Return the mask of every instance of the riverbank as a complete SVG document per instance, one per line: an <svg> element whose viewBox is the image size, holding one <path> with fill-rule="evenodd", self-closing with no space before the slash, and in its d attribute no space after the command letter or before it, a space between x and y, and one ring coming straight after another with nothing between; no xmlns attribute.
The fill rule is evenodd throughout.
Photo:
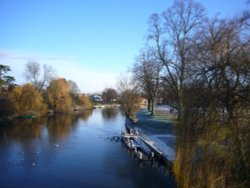
<svg viewBox="0 0 250 188"><path fill-rule="evenodd" d="M38 118L49 117L54 116L60 114L69 114L77 112L82 112L96 109L97 108L120 108L121 106L120 104L116 103L107 104L101 103L103 104L94 104L90 107L86 108L87 107L76 106L72 107L72 109L68 111L57 111L52 109L48 109L46 112L38 114L39 113L22 114L23 115L17 114L12 113L8 115L1 117L0 115L0 124L1 122L12 121L16 119L20 119L18 120L25 119L33 119Z"/></svg>
<svg viewBox="0 0 250 188"><path fill-rule="evenodd" d="M113 103L111 104L97 104L93 106L94 110L96 108L112 108L121 107L121 105L117 103Z"/></svg>
<svg viewBox="0 0 250 188"><path fill-rule="evenodd" d="M131 122L133 121L128 121L125 123L130 123L132 127L139 131L142 135L152 142L154 146L156 146L163 154L168 161L172 163L175 159L175 151L176 137L175 130L176 122L172 120L170 120L166 117L157 115L155 116L151 116L149 112L145 109L143 109L136 113L137 121L133 123Z"/></svg>

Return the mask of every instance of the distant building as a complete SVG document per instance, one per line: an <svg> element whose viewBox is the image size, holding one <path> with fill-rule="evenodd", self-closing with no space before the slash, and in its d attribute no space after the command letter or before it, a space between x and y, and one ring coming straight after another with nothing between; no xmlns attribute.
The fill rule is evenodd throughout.
<svg viewBox="0 0 250 188"><path fill-rule="evenodd" d="M102 96L100 95L95 95L91 97L94 102L97 102L102 103L103 101Z"/></svg>

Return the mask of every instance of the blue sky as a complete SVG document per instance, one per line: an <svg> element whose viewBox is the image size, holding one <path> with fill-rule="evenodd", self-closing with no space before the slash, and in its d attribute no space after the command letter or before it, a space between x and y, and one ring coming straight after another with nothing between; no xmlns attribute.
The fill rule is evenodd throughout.
<svg viewBox="0 0 250 188"><path fill-rule="evenodd" d="M12 69L12 74L16 79L18 84L26 83L23 76L26 61L35 60L42 64L45 63L53 66L58 76L75 81L83 92L90 92L101 91L106 87L115 87L117 78L133 64L136 55L143 46L148 28L148 19L151 14L156 12L161 13L172 4L173 0L84 0L0 0L0 21L1 25L0 34L0 64L9 65ZM209 17L220 12L222 16L233 16L243 9L247 9L246 0L198 0L207 10Z"/></svg>

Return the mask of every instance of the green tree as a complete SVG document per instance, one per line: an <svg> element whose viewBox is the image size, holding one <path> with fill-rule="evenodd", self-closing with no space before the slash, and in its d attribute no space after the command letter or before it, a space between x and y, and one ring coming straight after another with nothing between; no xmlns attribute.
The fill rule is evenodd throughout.
<svg viewBox="0 0 250 188"><path fill-rule="evenodd" d="M11 70L9 66L3 65L0 64L0 118L6 118L12 114L11 103L9 95L10 93L11 88L13 88L17 85L13 83L16 81L14 80L16 79L8 74Z"/></svg>
<svg viewBox="0 0 250 188"><path fill-rule="evenodd" d="M0 63L0 93L1 93L3 89L7 89L16 85L13 83L15 82L15 78L11 76L8 75L8 72L11 71L10 67L5 65L1 65Z"/></svg>

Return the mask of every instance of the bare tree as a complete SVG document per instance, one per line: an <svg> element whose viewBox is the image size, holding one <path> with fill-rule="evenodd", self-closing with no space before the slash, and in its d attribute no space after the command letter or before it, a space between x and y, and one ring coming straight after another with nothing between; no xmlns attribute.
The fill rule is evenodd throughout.
<svg viewBox="0 0 250 188"><path fill-rule="evenodd" d="M119 93L120 98L119 101L123 110L124 110L127 116L132 119L135 119L135 113L139 110L141 99L139 92L138 85L138 84L132 81L129 76L121 75L119 79L117 81L117 85Z"/></svg>
<svg viewBox="0 0 250 188"><path fill-rule="evenodd" d="M162 67L163 69L162 63L156 60L150 51L144 51L137 59L137 63L134 64L133 71L133 79L139 83L142 90L146 95L148 99L148 110L152 112L151 113L153 116L155 113L155 104L160 92L161 75Z"/></svg>
<svg viewBox="0 0 250 188"><path fill-rule="evenodd" d="M217 122L222 121L226 124L232 135L232 138L235 148L231 147L239 154L237 156L242 163L241 170L244 173L249 177L250 175L248 170L250 166L249 161L250 156L248 155L249 151L248 146L250 142L245 139L250 136L245 132L249 131L249 114L248 114L250 103L250 57L249 53L250 47L250 37L248 23L250 18L246 19L236 18L235 19L225 20L213 20L208 29L203 35L204 36L204 40L201 45L202 57L201 61L203 62L200 69L206 84L206 87L209 88L211 104L213 104L213 111L217 112L217 114L222 114L218 112L223 112L223 117L217 115Z"/></svg>
<svg viewBox="0 0 250 188"><path fill-rule="evenodd" d="M80 94L80 90L77 84L73 81L72 80L68 80L67 82L69 86L69 90L71 94L72 93L74 95L76 95Z"/></svg>
<svg viewBox="0 0 250 188"><path fill-rule="evenodd" d="M204 13L204 9L198 4L190 0L176 0L173 6L168 9L160 16L157 14L152 15L150 19L151 31L149 38L149 47L156 57L164 66L167 73L164 80L165 87L169 89L168 94L176 100L179 113L179 127L179 134L178 138L184 139L183 156L180 156L177 140L177 159L174 165L176 178L179 185L184 185L188 187L199 186L210 186L221 187L221 185L233 187L249 187L250 183L250 155L249 142L250 138L249 129L250 118L249 114L250 110L250 52L249 11L245 12L239 17L228 19L215 19L211 21L205 18ZM208 172L202 172L207 166L201 163L200 170L196 170L197 164L193 165L193 161L199 151L202 151L199 158L207 163L208 159L211 161ZM187 178L183 178L182 172L186 163L188 167ZM206 146L193 144L201 141L203 139ZM201 171L201 175L198 180L196 174L192 174ZM188 153L193 156L189 159L185 156ZM203 157L208 153L209 158Z"/></svg>
<svg viewBox="0 0 250 188"><path fill-rule="evenodd" d="M103 91L102 96L102 97L105 103L110 103L115 102L118 98L118 94L116 90L112 88L107 88Z"/></svg>
<svg viewBox="0 0 250 188"><path fill-rule="evenodd" d="M200 4L196 3L191 0L175 0L173 5L163 13L161 18L158 14L153 14L150 18L151 33L148 38L152 40L150 45L156 56L164 65L167 71L167 81L173 88L176 94L177 98L177 103L179 114L179 119L183 112L183 104L184 88L186 83L189 79L188 69L192 61L191 51L192 47L195 42L195 38L196 34L200 29L205 18L205 13L203 8Z"/></svg>
<svg viewBox="0 0 250 188"><path fill-rule="evenodd" d="M34 87L40 91L45 87L48 86L49 82L54 78L55 74L53 69L51 66L47 65L46 64L42 65L42 69L41 67L41 64L35 61L28 61L26 65L26 69L24 73L24 75L27 81L31 82L31 83Z"/></svg>
<svg viewBox="0 0 250 188"><path fill-rule="evenodd" d="M206 27L203 31L199 33L200 39L199 43L191 49L195 52L194 58L194 74L192 78L184 88L185 92L184 101L185 110L182 118L184 126L179 126L184 129L180 138L186 139L188 134L192 133L190 138L198 140L206 137L209 147L213 143L220 147L220 155L222 152L223 163L217 163L218 157L216 152L214 152L209 148L209 155L211 158L210 168L201 179L203 183L208 173L210 177L218 177L219 181L210 180L206 182L207 185L212 184L216 187L222 187L219 185L226 185L232 187L249 187L250 183L249 163L250 155L249 143L250 137L249 131L250 115L249 117L250 105L250 57L249 53L250 47L250 36L248 24L249 20L240 17L231 19L220 19L216 18L208 22ZM189 175L188 183L196 182L190 187L199 185L196 179L194 182L192 171L199 172L196 165L190 168L191 172L185 173ZM205 157L201 157L206 163L201 166L202 170L209 159ZM184 157L179 164L189 163ZM183 170L184 166L180 165L178 170ZM195 135L195 130L199 130L199 134ZM202 150L206 153L208 148ZM239 173L239 177L234 175ZM186 145L183 149L187 148ZM217 170L218 166L220 170Z"/></svg>
<svg viewBox="0 0 250 188"><path fill-rule="evenodd" d="M140 93L139 85L140 84L132 79L132 74L131 76L130 72L125 73L127 74L121 74L117 79L117 84L116 82L117 90L117 91L119 94L127 90L129 90L133 91L137 93Z"/></svg>
<svg viewBox="0 0 250 188"><path fill-rule="evenodd" d="M67 82L69 89L69 93L72 99L72 105L74 109L75 109L80 102L80 90L78 86L75 82L71 80L67 80Z"/></svg>

